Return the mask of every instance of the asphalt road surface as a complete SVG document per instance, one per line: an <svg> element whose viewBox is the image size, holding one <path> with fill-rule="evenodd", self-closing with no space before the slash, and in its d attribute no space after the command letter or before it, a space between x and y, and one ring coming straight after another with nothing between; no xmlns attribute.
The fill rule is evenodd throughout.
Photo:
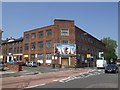
<svg viewBox="0 0 120 90"><path fill-rule="evenodd" d="M118 88L118 78L119 74L107 73L107 74L103 72L105 71L101 70L96 70L96 71L86 74L75 77L69 77L65 79L57 81L57 82L52 83L48 84L44 84L40 86L34 87L35 88Z"/></svg>

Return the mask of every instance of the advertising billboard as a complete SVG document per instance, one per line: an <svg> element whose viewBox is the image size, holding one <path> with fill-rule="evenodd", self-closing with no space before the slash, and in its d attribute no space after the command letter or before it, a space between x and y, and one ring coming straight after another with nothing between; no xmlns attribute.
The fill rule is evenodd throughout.
<svg viewBox="0 0 120 90"><path fill-rule="evenodd" d="M56 54L60 53L58 54L65 55L71 54L75 55L76 53L76 44L55 44L55 48L54 53Z"/></svg>

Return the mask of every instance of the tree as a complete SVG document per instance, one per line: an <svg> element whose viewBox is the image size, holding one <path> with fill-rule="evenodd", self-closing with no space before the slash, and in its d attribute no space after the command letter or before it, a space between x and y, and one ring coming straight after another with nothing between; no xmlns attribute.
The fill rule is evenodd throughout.
<svg viewBox="0 0 120 90"><path fill-rule="evenodd" d="M105 59L109 61L109 63L111 59L112 59L114 63L117 59L116 50L117 46L117 42L114 40L110 39L110 37L106 37L108 38L104 38L100 40L105 44L106 48L104 52Z"/></svg>

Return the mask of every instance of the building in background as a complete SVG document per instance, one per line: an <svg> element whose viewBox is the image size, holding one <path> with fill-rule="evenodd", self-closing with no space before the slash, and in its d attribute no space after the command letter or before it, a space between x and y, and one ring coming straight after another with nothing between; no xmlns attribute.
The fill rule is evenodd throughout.
<svg viewBox="0 0 120 90"><path fill-rule="evenodd" d="M120 62L120 36L119 33L120 35L120 30L118 30L118 58Z"/></svg>
<svg viewBox="0 0 120 90"><path fill-rule="evenodd" d="M5 40L3 40L2 45L2 51L3 57L3 61L7 63L8 62L12 60L21 61L22 61L22 56L23 56L22 52L23 54L22 50L22 46L23 38L22 37L17 39L15 39L11 37L11 38L8 39L8 38Z"/></svg>
<svg viewBox="0 0 120 90"><path fill-rule="evenodd" d="M3 31L0 29L0 60L1 62L3 58L2 51L2 35Z"/></svg>
<svg viewBox="0 0 120 90"><path fill-rule="evenodd" d="M75 25L74 20L63 20L55 19L53 25L51 25L24 32L23 45L23 58L24 62L29 61L33 61L41 63L43 65L50 65L54 63L55 64L61 64L62 66L66 66L70 67L75 66L76 62L79 66L83 66L85 63L92 62L92 63L98 58L99 52L103 52L105 48L105 44L104 44L96 38L91 35Z"/></svg>

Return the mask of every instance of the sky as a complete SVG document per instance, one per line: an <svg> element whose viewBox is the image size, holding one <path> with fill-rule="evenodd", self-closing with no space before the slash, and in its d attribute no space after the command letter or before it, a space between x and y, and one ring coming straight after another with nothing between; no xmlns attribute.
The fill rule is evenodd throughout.
<svg viewBox="0 0 120 90"><path fill-rule="evenodd" d="M23 36L23 32L38 28L46 26L53 24L53 20L56 19L61 19L74 20L76 25L95 37L99 39L101 39L105 37L110 37L110 38L115 40L118 41L118 3L116 2L73 2L43 2L2 2L2 30L4 31L3 34L3 39L5 39L11 37L18 38L22 36Z"/></svg>
<svg viewBox="0 0 120 90"><path fill-rule="evenodd" d="M118 2L120 0L74 0L74 2ZM43 2L43 0L0 0L3 2ZM73 0L44 0L44 2L73 2Z"/></svg>
<svg viewBox="0 0 120 90"><path fill-rule="evenodd" d="M115 40L118 41L118 3L116 2L73 2L43 2L3 2L2 5L2 30L4 31L3 34L3 39L5 39L11 37L18 38L22 36L23 36L23 32L37 28L43 27L46 26L53 24L53 20L56 19L61 19L74 20L76 25L81 28L85 31L89 33L95 37L99 39L101 39L105 37L110 37L110 38Z"/></svg>
<svg viewBox="0 0 120 90"><path fill-rule="evenodd" d="M58 1L50 0L44 0L44 2L43 4L43 0L0 0L3 2L0 2L0 30L2 27L3 32L3 36L2 39L5 39L10 37L17 38L23 36L23 32L46 26L53 24L53 20L56 19L62 19L73 20L75 21L75 25L81 28L85 31L92 35L98 39L102 39L106 37L110 37L112 39L117 41L118 44L118 1L120 0L74 0L74 3L73 0L56 0ZM119 49L118 51L120 55L120 38L119 40Z"/></svg>

